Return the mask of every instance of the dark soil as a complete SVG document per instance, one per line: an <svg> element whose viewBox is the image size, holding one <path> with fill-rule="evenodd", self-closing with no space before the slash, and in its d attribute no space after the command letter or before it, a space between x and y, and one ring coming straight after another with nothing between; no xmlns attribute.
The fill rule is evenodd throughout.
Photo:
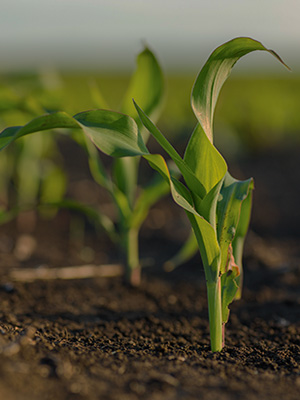
<svg viewBox="0 0 300 400"><path fill-rule="evenodd" d="M219 354L210 352L206 297L204 277L199 256L170 273L164 272L161 265L179 246L181 233L187 234L184 215L167 199L155 207L143 229L141 237L141 258L156 259L156 264L144 269L142 285L138 288L132 288L123 284L121 277L68 280L20 282L10 280L10 270L16 267L31 268L46 264L52 267L78 265L91 262L97 264L115 261L113 248L103 236L98 237L88 225L85 236L70 234L70 227L81 226L80 221L64 210L52 221L39 220L31 238L34 244L30 252L20 253L20 243L24 238L16 228L15 222L2 227L0 233L1 267L0 306L0 400L84 400L118 400L241 399L245 400L270 399L299 399L300 387L300 235L299 190L300 174L298 149L254 157L232 166L235 175L242 177L254 176L256 183L252 224L245 251L245 271L243 299L232 304L230 318L226 330L226 346ZM157 216L165 215L165 226L160 230Z"/></svg>

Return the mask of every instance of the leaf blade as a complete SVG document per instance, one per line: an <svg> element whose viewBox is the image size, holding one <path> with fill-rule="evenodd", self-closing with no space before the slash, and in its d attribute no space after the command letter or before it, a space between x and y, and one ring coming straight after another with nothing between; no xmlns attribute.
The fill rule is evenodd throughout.
<svg viewBox="0 0 300 400"><path fill-rule="evenodd" d="M248 196L253 187L253 179L251 178L245 181L239 181L231 177L232 176L227 172L221 192L222 197L217 206L218 229L217 230L218 240L220 244L221 252L221 273L225 273L227 270L227 265L229 258L230 246L231 246L236 234L240 218L242 205Z"/></svg>
<svg viewBox="0 0 300 400"><path fill-rule="evenodd" d="M121 112L130 116L140 125L140 121L137 112L133 104L132 99L134 98L136 102L138 102L148 115L154 120L156 120L163 102L164 84L164 80L161 68L155 55L149 48L146 47L137 57L137 67L132 77L128 88L122 103Z"/></svg>
<svg viewBox="0 0 300 400"><path fill-rule="evenodd" d="M20 137L33 133L46 130L58 128L78 128L79 126L76 120L75 120L65 112L57 112L55 113L47 114L33 119L27 124L23 126L10 127L3 130L0 135L0 151L7 146L12 142Z"/></svg>
<svg viewBox="0 0 300 400"><path fill-rule="evenodd" d="M184 160L199 180L203 185L207 194L220 180L222 180L227 170L227 165L224 159L214 146L209 140L200 124L197 125L187 145L184 156Z"/></svg>
<svg viewBox="0 0 300 400"><path fill-rule="evenodd" d="M210 141L213 142L213 116L219 93L224 83L230 74L233 67L238 60L245 55L257 50L265 51L271 54L281 63L288 68L286 64L282 60L273 50L268 49L261 43L248 37L239 37L225 43L214 50L201 70L197 77L192 91L191 102L194 113L196 117Z"/></svg>
<svg viewBox="0 0 300 400"><path fill-rule="evenodd" d="M121 157L142 155L149 153L140 134L137 126L134 120L130 117L124 114L108 110L95 110L80 113L75 115L74 118L77 121L84 132L97 147L106 154L115 157Z"/></svg>
<svg viewBox="0 0 300 400"><path fill-rule="evenodd" d="M201 198L205 197L206 192L202 183L198 179L190 168L180 156L174 148L144 112L136 103L134 103L140 118L143 124L149 131L161 146L169 155L177 166L184 178L187 184L192 190L196 194Z"/></svg>

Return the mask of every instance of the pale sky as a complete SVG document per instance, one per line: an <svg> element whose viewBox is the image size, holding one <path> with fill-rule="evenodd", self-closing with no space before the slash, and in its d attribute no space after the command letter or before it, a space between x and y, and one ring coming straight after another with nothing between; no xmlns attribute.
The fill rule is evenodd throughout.
<svg viewBox="0 0 300 400"><path fill-rule="evenodd" d="M265 46L278 52L281 56L294 70L299 67L300 39L300 0L106 0L1 0L0 11L0 70L7 70L28 68L35 69L45 66L80 69L88 68L117 70L123 67L131 69L134 64L135 55L141 50L143 41L147 43L155 52L166 70L192 69L204 62L215 47L237 36L249 36L262 42ZM256 68L266 65L279 68L267 54L258 56L250 54L251 62Z"/></svg>

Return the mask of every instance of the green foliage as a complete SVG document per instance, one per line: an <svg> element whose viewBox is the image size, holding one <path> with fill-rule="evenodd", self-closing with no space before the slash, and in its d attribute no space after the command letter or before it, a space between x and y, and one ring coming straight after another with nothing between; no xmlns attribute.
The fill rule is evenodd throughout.
<svg viewBox="0 0 300 400"><path fill-rule="evenodd" d="M62 168L58 167L59 157L54 136L42 136L19 141L6 152L1 158L0 170L1 200L1 205L3 209L3 214L7 213L15 216L23 210L34 207L38 203L42 203L51 199L59 200L64 196L66 185L66 178ZM43 82L37 77L29 77L25 80L19 80L15 79L8 84L4 85L0 85L0 125L5 125L9 124L13 121L21 124L31 118L44 112L46 106L53 106L55 102L53 94L50 88L46 88ZM52 209L51 213L47 211L47 215L52 215L56 211ZM10 190L13 183L15 190ZM13 214L9 211L13 209Z"/></svg>
<svg viewBox="0 0 300 400"><path fill-rule="evenodd" d="M91 172L95 180L108 191L117 209L118 217L116 225L106 216L98 216L95 220L119 246L125 254L125 262L127 269L127 279L134 284L138 284L140 279L140 264L138 252L138 232L152 205L168 192L168 186L162 178L158 176L144 188L138 190L138 182L137 184L140 157L133 157L148 152L145 143L149 135L143 128L131 99L135 97L151 117L155 119L160 112L163 100L164 86L162 71L154 54L146 47L137 57L137 68L132 77L122 103L121 110L127 114L100 109L95 111L81 112L72 117L64 112L56 112L36 118L24 126L7 128L0 136L0 148L2 149L17 139L35 132L52 130L56 128L70 129L74 131L73 137L87 152ZM112 174L108 174L103 166L96 147L100 148L105 153L115 158L112 169ZM108 107L107 103L95 83L91 88L94 101L100 107ZM79 205L75 206L74 201L63 201L60 206L80 210L88 215L94 214L90 208Z"/></svg>
<svg viewBox="0 0 300 400"><path fill-rule="evenodd" d="M212 351L220 351L224 343L224 327L229 315L229 306L233 299L239 295L240 276L242 267L241 262L243 245L249 222L251 207L251 194L253 187L253 180L239 181L235 179L228 172L226 162L214 146L213 141L213 116L219 93L233 66L241 57L256 50L262 50L270 53L282 62L278 55L264 47L261 43L249 38L237 38L219 47L213 52L200 72L193 87L191 103L195 115L198 121L189 141L183 159L152 121L148 110L143 110L142 99L138 106L138 98L134 104L141 123L130 116L110 111L100 110L81 113L71 117L63 113L58 113L36 119L23 127L8 128L0 135L0 148L21 136L36 131L59 127L79 128L100 150L109 155L118 157L143 156L168 184L174 201L185 210L195 235L205 271L207 285L211 342ZM183 181L179 180L170 170L164 158L159 154L150 154L143 139L144 127L148 130L174 162L182 175ZM115 197L126 221L130 221L131 205L124 191L119 187ZM106 183L106 178L100 171L98 178Z"/></svg>
<svg viewBox="0 0 300 400"><path fill-rule="evenodd" d="M139 102L152 118L156 120L160 113L162 105L164 92L164 82L162 72L156 57L149 49L145 48L137 57L137 68L132 77L120 107L122 114L101 110L94 113L79 113L74 117L80 124L87 137L99 148L105 153L117 157L124 157L115 159L112 168L113 173L110 179L106 174L99 158L98 152L87 143L87 148L91 170L96 180L108 190L117 208L119 217L116 232L119 244L125 254L125 262L128 280L134 284L138 284L140 279L140 264L138 252L138 232L151 207L168 191L168 186L160 177L138 192L138 177L140 157L132 157L148 151L145 144L150 133L143 129L136 110L132 102L132 98L138 99ZM94 98L98 100L97 106L101 107L105 104L102 94L94 88ZM87 129L90 122L92 126L92 130ZM99 123L97 130L96 126L97 120ZM110 136L114 137L113 142Z"/></svg>

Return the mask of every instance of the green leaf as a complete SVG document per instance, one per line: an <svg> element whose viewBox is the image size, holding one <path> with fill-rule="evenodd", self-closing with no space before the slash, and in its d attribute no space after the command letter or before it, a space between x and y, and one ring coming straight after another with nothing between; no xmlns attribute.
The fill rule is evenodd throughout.
<svg viewBox="0 0 300 400"><path fill-rule="evenodd" d="M99 152L96 146L82 132L82 135L85 140L85 147L88 155L89 165L90 171L92 175L94 180L100 185L107 189L111 194L112 190L112 183L99 156Z"/></svg>
<svg viewBox="0 0 300 400"><path fill-rule="evenodd" d="M224 180L224 178L222 178L210 191L199 204L196 208L199 213L213 226L214 230L216 230L217 219L216 216L217 203L222 185Z"/></svg>
<svg viewBox="0 0 300 400"><path fill-rule="evenodd" d="M124 193L128 199L131 209L133 209L135 201L137 188L138 170L139 157L124 157L122 158L115 158L113 165L113 180L118 189Z"/></svg>
<svg viewBox="0 0 300 400"><path fill-rule="evenodd" d="M245 181L239 181L231 177L231 175L227 172L223 185L217 207L218 229L217 227L218 240L220 244L221 252L221 272L222 274L226 272L228 268L229 252L231 252L230 247L235 237L240 219L242 204L247 198L253 187L253 180L249 179ZM243 229L241 225L240 230Z"/></svg>
<svg viewBox="0 0 300 400"><path fill-rule="evenodd" d="M222 180L227 170L227 166L225 161L221 155L209 140L202 128L198 123L188 143L184 156L184 160L204 187L207 193L221 180Z"/></svg>
<svg viewBox="0 0 300 400"><path fill-rule="evenodd" d="M152 168L159 172L164 179L169 183L173 200L179 205L186 210L192 213L196 213L198 212L194 209L192 197L188 189L175 178L171 176L166 162L162 156L158 154L149 154L143 156L149 163Z"/></svg>
<svg viewBox="0 0 300 400"><path fill-rule="evenodd" d="M224 83L228 77L235 63L243 56L251 52L258 50L267 51L278 59L282 64L286 66L279 56L272 50L266 48L259 42L247 37L238 37L218 47L211 55L200 72L195 82L192 92L191 102L194 113L210 141L213 142L213 116L219 93Z"/></svg>
<svg viewBox="0 0 300 400"><path fill-rule="evenodd" d="M187 184L188 188L175 178L171 177L166 164L162 156L149 154L142 156L149 161L151 166L159 172L163 177L169 181L172 196L174 201L186 211L192 225L197 240L204 266L207 280L211 282L217 279L219 271L219 262L220 250L216 235L215 229L203 216L198 213L199 205L201 202L200 198L205 196L205 190L203 186L188 166L159 130L141 109L135 104L142 122L163 148L170 156L182 174Z"/></svg>
<svg viewBox="0 0 300 400"><path fill-rule="evenodd" d="M99 109L110 109L110 108L104 98L95 80L90 80L89 83L89 87L91 96L93 101L94 107L98 108Z"/></svg>
<svg viewBox="0 0 300 400"><path fill-rule="evenodd" d="M107 110L96 110L79 113L75 115L74 118L80 125L85 133L98 148L106 154L112 156L116 157L135 156L149 153L140 134L137 126L134 120L127 115Z"/></svg>
<svg viewBox="0 0 300 400"><path fill-rule="evenodd" d="M155 175L153 180L146 188L142 190L137 200L133 211L131 220L130 225L135 228L139 228L144 221L148 214L150 209L157 201L168 193L170 189L168 184L160 175Z"/></svg>
<svg viewBox="0 0 300 400"><path fill-rule="evenodd" d="M210 282L215 280L219 273L219 262L220 250L215 231L212 225L201 216L194 207L192 202L193 200L191 193L180 181L170 175L167 165L163 157L157 154L155 155L150 154L143 156L152 167L158 171L169 183L173 200L181 207L185 210L187 214L192 226L197 239L198 244L206 273L206 277Z"/></svg>
<svg viewBox="0 0 300 400"><path fill-rule="evenodd" d="M208 221L198 214L186 211L188 217L192 226L195 235L197 240L205 272L207 283L213 283L217 281L219 275L220 269L220 248L217 239L215 230L212 226Z"/></svg>
<svg viewBox="0 0 300 400"><path fill-rule="evenodd" d="M250 220L252 204L252 193L253 185L251 185L250 189L246 198L242 203L240 214L239 222L236 230L236 234L232 243L233 247L233 255L238 266L242 270L242 258L244 241L248 230Z"/></svg>
<svg viewBox="0 0 300 400"><path fill-rule="evenodd" d="M135 103L136 108L140 118L144 126L145 126L171 158L177 166L191 191L201 198L205 197L206 191L202 184L197 178L194 173L164 136L140 107Z"/></svg>
<svg viewBox="0 0 300 400"><path fill-rule="evenodd" d="M60 112L42 116L34 119L22 127L18 126L5 129L0 135L0 150L5 147L10 143L20 137L31 133L58 128L81 128L83 131L98 148L106 154L111 156L120 157L148 154L148 151L139 132L138 128L134 120L129 116L109 110L95 110L80 113L72 117L65 113Z"/></svg>
<svg viewBox="0 0 300 400"><path fill-rule="evenodd" d="M160 111L163 102L164 84L164 80L161 68L154 54L146 47L137 57L137 68L131 79L128 89L125 95L121 109L122 112L132 117L140 126L140 121L136 110L132 101L133 98L137 102L151 119L156 120Z"/></svg>
<svg viewBox="0 0 300 400"><path fill-rule="evenodd" d="M236 296L238 289L238 284L237 280L240 274L239 268L235 262L232 251L232 247L230 244L229 248L228 261L227 266L227 270L221 277L221 287L222 309L222 322L227 323L229 315L229 306L232 302Z"/></svg>
<svg viewBox="0 0 300 400"><path fill-rule="evenodd" d="M77 114L73 118L64 113L55 113L37 118L33 120L23 127L16 127L8 128L0 134L0 144L4 147L14 140L27 134L36 132L41 130L59 128L81 128L83 132L100 150L108 155L119 157L149 154L147 149L141 137L137 126L134 120L130 117L120 113L104 110L96 110ZM90 159L93 163L95 168L100 167L96 172L99 182L109 189L118 207L121 216L124 220L129 218L132 212L126 195L109 181L100 163L96 165L95 154L91 154L92 150L90 146Z"/></svg>
<svg viewBox="0 0 300 400"><path fill-rule="evenodd" d="M142 129L142 125L132 101L133 97L138 101L150 116L156 120L160 112L162 104L164 89L164 81L162 71L156 58L152 52L146 47L137 57L137 67L132 77L127 91L123 100L121 111L135 119L143 138L146 144L149 133L144 129ZM115 181L118 187L128 198L131 207L133 210L136 197L139 159L137 158L123 158L114 160L114 171Z"/></svg>
<svg viewBox="0 0 300 400"><path fill-rule="evenodd" d="M242 281L243 275L242 273L243 269L242 260L244 244L249 225L251 213L252 203L252 186L246 198L242 203L240 214L239 222L237 227L236 234L232 243L233 251L233 255L234 259L240 270L240 276L236 279L239 289L237 293L235 298L237 299L241 297L242 287Z"/></svg>
<svg viewBox="0 0 300 400"><path fill-rule="evenodd" d="M72 117L67 114L63 112L59 112L51 114L45 115L34 119L27 124L22 127L20 126L6 128L0 135L0 150L4 148L12 142L20 137L33 133L46 130L58 128L78 128L79 124Z"/></svg>
<svg viewBox="0 0 300 400"><path fill-rule="evenodd" d="M193 200L191 193L180 181L170 175L167 165L163 157L157 154L155 155L150 154L143 156L153 168L157 170L169 183L173 200L181 207L185 210L193 228L197 240L204 266L207 280L211 282L215 280L219 273L219 262L220 250L215 231L212 225L201 216L194 207L192 202Z"/></svg>

